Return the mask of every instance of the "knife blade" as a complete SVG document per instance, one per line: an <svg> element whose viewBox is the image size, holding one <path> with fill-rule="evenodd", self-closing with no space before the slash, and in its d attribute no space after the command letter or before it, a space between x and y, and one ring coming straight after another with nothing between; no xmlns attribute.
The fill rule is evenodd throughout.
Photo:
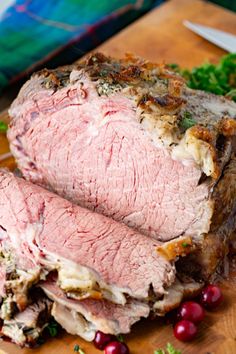
<svg viewBox="0 0 236 354"><path fill-rule="evenodd" d="M236 51L236 36L232 34L213 28L202 25L188 21L189 20L184 20L183 22L184 26L191 30L205 39L223 49L231 53L235 53Z"/></svg>

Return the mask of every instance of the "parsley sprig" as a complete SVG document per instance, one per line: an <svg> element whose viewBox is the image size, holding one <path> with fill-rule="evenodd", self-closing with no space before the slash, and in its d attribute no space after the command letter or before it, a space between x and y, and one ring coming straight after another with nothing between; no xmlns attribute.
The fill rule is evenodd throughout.
<svg viewBox="0 0 236 354"><path fill-rule="evenodd" d="M185 242L183 242L182 245L182 247L186 248L191 246L189 243Z"/></svg>
<svg viewBox="0 0 236 354"><path fill-rule="evenodd" d="M0 132L2 133L6 133L8 128L8 126L5 122L1 121L0 122Z"/></svg>
<svg viewBox="0 0 236 354"><path fill-rule="evenodd" d="M172 344L168 343L167 344L166 349L159 349L154 351L154 354L181 354L181 351L175 349Z"/></svg>
<svg viewBox="0 0 236 354"><path fill-rule="evenodd" d="M56 337L58 333L60 327L58 323L54 320L51 320L47 326L46 329L51 337Z"/></svg>
<svg viewBox="0 0 236 354"><path fill-rule="evenodd" d="M85 353L77 343L74 347L74 352L77 353L81 354L85 354Z"/></svg>
<svg viewBox="0 0 236 354"><path fill-rule="evenodd" d="M124 338L122 334L118 334L116 337L118 341L123 343L124 342Z"/></svg>
<svg viewBox="0 0 236 354"><path fill-rule="evenodd" d="M169 67L173 70L177 72L185 78L188 86L194 89L199 89L204 91L211 92L218 95L224 95L231 98L236 102L236 53L232 53L222 57L218 64L204 63L204 64L194 68L191 70L182 69L176 64L170 64Z"/></svg>

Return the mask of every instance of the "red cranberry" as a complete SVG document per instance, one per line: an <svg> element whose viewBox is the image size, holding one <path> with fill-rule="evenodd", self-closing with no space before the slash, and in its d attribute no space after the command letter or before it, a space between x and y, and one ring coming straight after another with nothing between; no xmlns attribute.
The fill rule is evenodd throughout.
<svg viewBox="0 0 236 354"><path fill-rule="evenodd" d="M115 336L101 332L102 331L97 331L95 335L94 342L93 340L94 345L97 349L102 350L106 347L107 344L113 341L114 341Z"/></svg>
<svg viewBox="0 0 236 354"><path fill-rule="evenodd" d="M125 343L122 343L118 341L114 341L110 343L105 347L105 354L129 354L129 349Z"/></svg>
<svg viewBox="0 0 236 354"><path fill-rule="evenodd" d="M192 322L188 320L181 320L181 321L177 323L174 327L174 334L177 339L185 342L190 341L195 337L197 333L197 329L196 325Z"/></svg>
<svg viewBox="0 0 236 354"><path fill-rule="evenodd" d="M219 287L215 285L212 285L210 284L203 289L200 295L200 301L203 306L208 309L213 309L217 307L222 301L223 300L223 296L221 291Z"/></svg>
<svg viewBox="0 0 236 354"><path fill-rule="evenodd" d="M196 302L192 301L187 301L180 305L179 311L178 312L178 316L179 318L184 320L188 320L196 324L200 322L204 319L205 313L205 312L202 306Z"/></svg>

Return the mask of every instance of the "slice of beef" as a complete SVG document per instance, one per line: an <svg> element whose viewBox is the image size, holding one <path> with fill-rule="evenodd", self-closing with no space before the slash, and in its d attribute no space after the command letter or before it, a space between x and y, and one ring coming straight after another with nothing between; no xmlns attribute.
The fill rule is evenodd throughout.
<svg viewBox="0 0 236 354"><path fill-rule="evenodd" d="M53 280L41 282L39 285L44 291L47 296L54 302L52 314L57 321L69 333L78 335L87 340L93 340L97 330L112 334L127 333L130 331L130 327L142 317L148 317L150 310L148 304L135 300L129 300L124 306L113 304L105 300L99 301L91 299L87 299L80 301L68 299ZM182 282L177 279L175 283L162 299L156 302L152 309L152 316L158 315L162 316L169 311L175 308L177 303L181 303L183 296L189 297L197 295L202 286L190 280Z"/></svg>
<svg viewBox="0 0 236 354"><path fill-rule="evenodd" d="M96 332L98 330L116 335L120 333L128 333L132 324L138 321L142 317L146 317L149 315L150 309L147 303L146 304L136 300L129 300L124 306L111 303L105 300L98 301L91 299L87 299L79 301L66 297L64 292L58 287L54 281L47 281L40 283L40 286L50 299L54 301L52 312L52 314L56 320L69 333L80 336L89 341L93 340Z"/></svg>
<svg viewBox="0 0 236 354"><path fill-rule="evenodd" d="M27 276L42 267L48 272L54 270L58 271L58 281L60 286L70 297L81 298L93 297L98 298L104 298L124 305L128 296L142 300L148 299L151 289L156 299L162 296L175 279L175 270L174 263L167 260L156 251L161 242L146 237L111 219L74 205L58 196L9 173L0 172L0 224L7 235L1 247L9 264L8 249L10 249L10 258L16 259L11 263L17 268L16 277L8 284L14 294L13 286L17 288L18 279L22 280L20 284L26 284ZM22 262L17 261L23 257L33 261L36 268L29 268L27 273L22 271ZM19 277L25 277L24 281Z"/></svg>
<svg viewBox="0 0 236 354"><path fill-rule="evenodd" d="M41 287L49 298L55 302L52 309L52 315L69 332L80 335L87 340L93 340L96 329L116 334L129 332L132 324L151 313L155 315L162 315L179 304L186 293L186 288L196 293L201 287L202 283L179 281L176 277L175 261L196 250L191 238L182 237L164 244L154 239L145 236L107 217L77 206L46 190L6 171L0 171L0 247L1 291L0 318L3 322L2 334L9 336L17 343L26 344L39 336L47 321L41 313L49 314L51 307L47 308L42 296L35 299L35 289ZM42 311L38 301L43 301ZM72 319L74 324L71 328Z"/></svg>
<svg viewBox="0 0 236 354"><path fill-rule="evenodd" d="M90 56L83 62L72 66L50 71L44 70L36 74L24 85L10 110L11 122L8 134L12 151L22 172L27 179L52 189L69 200L122 222L143 233L162 241L171 240L180 236L191 237L199 250L195 256L191 255L189 263L202 276L209 277L216 269L223 256L227 251L227 239L235 228L234 205L236 194L231 179L225 176L224 169L234 158L234 145L236 126L236 104L225 98L186 88L182 78L163 65L158 65L130 56L122 60L115 60L98 53ZM222 185L226 196L226 205L217 201ZM207 264L208 269L202 273L202 264ZM217 219L217 228L213 225ZM225 208L230 211L225 213Z"/></svg>

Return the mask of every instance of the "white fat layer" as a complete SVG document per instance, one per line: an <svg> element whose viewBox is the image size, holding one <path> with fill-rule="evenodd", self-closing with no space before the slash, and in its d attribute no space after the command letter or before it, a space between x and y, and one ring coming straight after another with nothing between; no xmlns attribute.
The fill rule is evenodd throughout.
<svg viewBox="0 0 236 354"><path fill-rule="evenodd" d="M116 335L123 332L119 325L119 321L115 319L102 318L95 315L91 312L83 305L83 301L76 301L72 302L60 297L42 284L40 286L48 297L55 302L54 304L52 313L55 318L69 333L76 334L87 340L93 340L97 330ZM146 311L146 318L149 314L150 309L148 304L140 303L140 305L144 306ZM135 323L140 317L138 316L133 318ZM73 322L73 328L72 330L69 321ZM72 321L79 321L76 324Z"/></svg>
<svg viewBox="0 0 236 354"><path fill-rule="evenodd" d="M55 302L53 305L52 311L52 315L55 319L66 331L67 332L73 335L77 335L81 337L87 341L91 341L95 338L96 329L92 323L87 321L82 315L75 311L67 308L66 307Z"/></svg>
<svg viewBox="0 0 236 354"><path fill-rule="evenodd" d="M156 314L160 316L164 316L166 312L178 306L181 301L182 301L183 295L183 288L182 284L178 281L176 279L175 283L168 291L164 296L162 300L159 300L154 303L153 308Z"/></svg>
<svg viewBox="0 0 236 354"><path fill-rule="evenodd" d="M7 320L11 318L13 307L13 297L14 296L10 295L6 298L5 297L1 305L0 312L0 318L4 320Z"/></svg>
<svg viewBox="0 0 236 354"><path fill-rule="evenodd" d="M176 115L160 115L157 117L153 114L141 114L139 119L143 128L150 136L154 144L158 148L164 148L162 147L168 148L174 143L178 143L177 131L176 127L177 117ZM138 110L138 115L140 112Z"/></svg>
<svg viewBox="0 0 236 354"><path fill-rule="evenodd" d="M3 326L1 330L1 333L12 340L15 343L19 345L24 345L26 341L26 337L24 334L22 329L18 327L18 326L16 323L12 324L11 321L5 321Z"/></svg>
<svg viewBox="0 0 236 354"><path fill-rule="evenodd" d="M213 100L203 100L202 105L208 110L214 114L218 116L222 116L223 115L225 111L229 113L230 116L235 117L236 115L236 107L234 102L229 101L223 102L219 100L215 99L216 100L212 99Z"/></svg>
<svg viewBox="0 0 236 354"><path fill-rule="evenodd" d="M154 312L159 316L164 316L166 313L175 308L180 304L183 298L187 295L196 295L197 292L202 288L203 284L195 282L194 280L190 281L191 282L182 283L177 279L176 279L174 284L169 288L167 292L164 296L162 300L159 300L154 303L153 308Z"/></svg>
<svg viewBox="0 0 236 354"><path fill-rule="evenodd" d="M191 128L187 130L181 138L178 126L178 120L177 115L155 115L154 111L152 114L144 113L139 108L137 111L137 118L143 128L152 140L154 145L158 148L164 148L169 150L172 158L179 161L184 165L191 166L195 166L205 173L208 177L214 174L216 166L214 160L214 152L210 145L206 142L195 137L192 133ZM219 113L220 106L222 111L222 103L219 107L215 107L215 111ZM212 112L214 107L208 107ZM211 105L210 101L208 105Z"/></svg>
<svg viewBox="0 0 236 354"><path fill-rule="evenodd" d="M212 175L215 169L214 158L213 154L210 148L209 144L195 137L191 133L191 129L188 129L178 145L173 148L172 153L172 159L181 161L185 164L193 162L198 166L199 166L204 173L208 176Z"/></svg>
<svg viewBox="0 0 236 354"><path fill-rule="evenodd" d="M205 200L204 203L200 203L198 207L196 216L195 221L190 225L192 226L188 229L188 233L193 236L193 240L195 244L200 244L202 241L203 235L207 234L210 230L211 223L214 210L214 201L212 200Z"/></svg>
<svg viewBox="0 0 236 354"><path fill-rule="evenodd" d="M88 295L93 293L93 291L101 293L102 297L110 301L115 303L124 305L126 302L126 298L125 294L132 296L130 289L126 288L121 288L115 285L110 285L103 281L97 272L87 267L77 264L62 257L60 257L47 251L44 249L41 251L46 255L39 260L43 263L42 264L49 268L57 270L58 274L58 282L61 289L67 292L72 294L74 292L73 298L85 298L90 296Z"/></svg>
<svg viewBox="0 0 236 354"><path fill-rule="evenodd" d="M24 252L25 249L31 250L27 253L27 256L30 257L30 260L36 267L39 267L39 262L38 262L40 251L36 244L35 243L36 236L40 234L43 226L41 222L37 222L33 224L27 224L27 226L24 230L11 232L13 231L8 231L7 234L11 242L11 247L12 247L16 250L16 254L17 254L19 249ZM31 251L33 252L32 256L30 256L31 252L30 252ZM24 235L24 237L21 236Z"/></svg>
<svg viewBox="0 0 236 354"><path fill-rule="evenodd" d="M122 288L113 284L107 284L96 271L88 267L80 265L55 254L40 246L40 240L39 236L42 229L42 222L31 224L29 224L25 230L23 239L27 244L29 248L33 253L32 257L37 265L43 267L40 278L45 280L45 276L49 271L58 270L58 279L61 289L70 293L76 292L73 297L82 298L89 297L92 291L101 293L102 297L112 302L124 305L126 302L126 294L134 296L129 288ZM21 247L21 238L19 234L15 233L11 233L9 236L15 247Z"/></svg>
<svg viewBox="0 0 236 354"><path fill-rule="evenodd" d="M43 330L47 325L46 323L42 328L36 327L31 329L31 330L24 333L24 326L23 326L19 323L18 323L13 319L14 320L5 321L3 326L1 330L1 333L12 340L15 343L21 346L25 345L27 343L27 339L30 338L30 340L35 340L39 337Z"/></svg>

